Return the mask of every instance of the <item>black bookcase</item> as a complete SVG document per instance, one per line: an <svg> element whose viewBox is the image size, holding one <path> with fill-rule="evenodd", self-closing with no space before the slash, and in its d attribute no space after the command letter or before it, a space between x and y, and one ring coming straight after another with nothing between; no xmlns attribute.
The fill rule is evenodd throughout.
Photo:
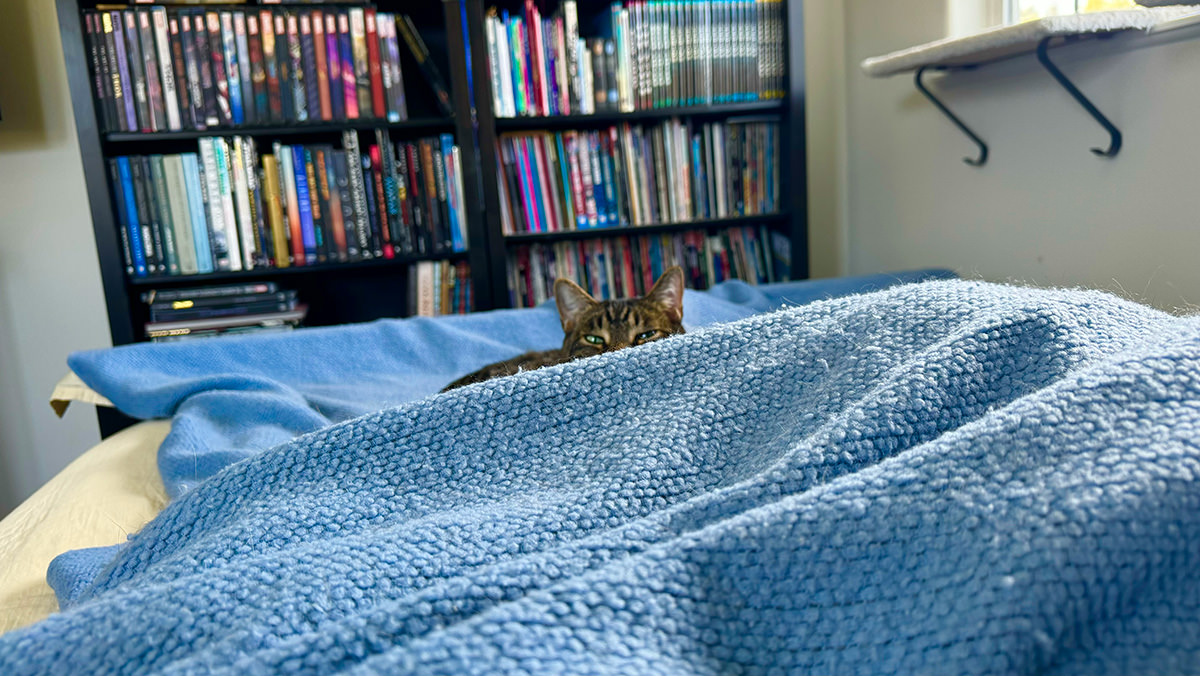
<svg viewBox="0 0 1200 676"><path fill-rule="evenodd" d="M475 311L510 306L506 270L507 251L522 243L700 229L712 232L744 224L766 224L790 237L792 280L808 277L807 210L805 144L803 19L801 0L784 0L786 70L784 99L699 107L674 108L543 118L497 118L492 101L486 41L485 0L380 0L368 3L382 11L409 14L450 87L454 115L440 113L433 92L409 53L400 48L409 116L404 122L358 121L149 133L102 131L82 24L82 10L114 7L96 0L56 0L61 35L113 345L125 345L141 340L148 313L140 295L150 288L182 288L235 281L274 281L297 292L309 309L306 325L319 326L404 316L407 312L408 269L416 257L184 276L130 277L126 274L117 214L111 191L107 159L115 156L193 151L200 136L253 136L261 145L276 140L297 143L337 142L345 129L356 129L365 134L383 125L396 141L452 131L462 157L465 226L470 246L464 254L428 256L432 259L466 260L470 263ZM711 120L762 114L777 116L781 122L780 210L775 214L647 226L504 236L501 227L495 151L497 135L506 131L595 128L621 122L654 122L676 116ZM612 3L607 0L578 0L580 17L598 17ZM100 417L105 436L129 423L122 416L106 410ZM198 7L245 10L281 6L253 0L247 3ZM561 0L538 0L538 6L548 14ZM520 0L487 0L515 10L520 8Z"/></svg>
<svg viewBox="0 0 1200 676"><path fill-rule="evenodd" d="M139 296L148 289L176 288L242 281L277 281L282 287L295 289L309 309L305 325L320 326L402 316L407 313L408 266L420 258L403 256L354 262L180 276L154 276L130 278L126 275L118 222L106 162L110 156L195 151L197 139L208 136L252 136L261 144L277 140L296 143L339 142L343 130L354 129L367 133L383 126L395 141L452 131L461 150L466 231L471 247L466 253L430 256L426 259L467 260L471 266L475 296L475 310L489 309L489 268L473 130L470 113L446 116L439 111L433 93L410 54L401 48L409 120L394 123L378 120L309 123L284 126L244 126L196 131L140 132L103 132L93 94L81 16L83 10L112 5L91 0L57 0L61 33L113 344L122 345L140 341L149 315ZM462 13L457 1L415 2L384 0L370 4L384 11L404 12L412 18L448 84L455 111L469 111ZM281 5L252 2L244 4L195 6L205 8L242 10L277 7Z"/></svg>

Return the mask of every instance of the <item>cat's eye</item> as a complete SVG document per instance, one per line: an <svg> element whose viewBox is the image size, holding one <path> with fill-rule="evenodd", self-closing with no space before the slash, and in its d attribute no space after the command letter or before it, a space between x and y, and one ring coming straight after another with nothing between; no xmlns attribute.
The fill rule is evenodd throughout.
<svg viewBox="0 0 1200 676"><path fill-rule="evenodd" d="M604 345L605 341L602 337L595 335L589 335L584 335L584 340L589 343L595 345Z"/></svg>
<svg viewBox="0 0 1200 676"><path fill-rule="evenodd" d="M658 334L658 330L649 330L639 334L636 338L639 341L646 341L651 339Z"/></svg>

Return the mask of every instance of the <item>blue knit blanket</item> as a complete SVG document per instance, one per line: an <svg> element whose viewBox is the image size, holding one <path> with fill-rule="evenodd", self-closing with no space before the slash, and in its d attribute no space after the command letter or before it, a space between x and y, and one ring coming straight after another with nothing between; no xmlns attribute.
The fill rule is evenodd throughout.
<svg viewBox="0 0 1200 676"><path fill-rule="evenodd" d="M476 385L326 427L237 463L185 493L119 551L68 609L33 627L0 637L0 674L748 673L1198 673L1200 667L1200 319L1179 318L1095 292L1031 290L952 280L909 285L716 324L643 347Z"/></svg>

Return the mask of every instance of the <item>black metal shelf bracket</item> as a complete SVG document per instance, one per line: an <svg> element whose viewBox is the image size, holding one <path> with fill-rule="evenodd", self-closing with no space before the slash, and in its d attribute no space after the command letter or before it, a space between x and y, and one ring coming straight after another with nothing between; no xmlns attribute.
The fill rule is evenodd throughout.
<svg viewBox="0 0 1200 676"><path fill-rule="evenodd" d="M1110 135L1109 147L1105 149L1094 147L1089 150L1097 156L1111 158L1116 156L1122 146L1122 135L1118 128L1109 121L1090 101L1062 72L1059 68L1048 59L1048 47L1053 37L1046 37L1039 42L1036 52L1038 60L1057 81Z"/></svg>
<svg viewBox="0 0 1200 676"><path fill-rule="evenodd" d="M986 163L988 156L988 145L968 127L933 94L927 89L922 80L925 71L931 68L938 70L946 70L945 67L925 65L919 68L915 75L915 84L918 90L923 94L968 137L979 147L978 157L974 158L967 157L962 159L968 165L978 167Z"/></svg>

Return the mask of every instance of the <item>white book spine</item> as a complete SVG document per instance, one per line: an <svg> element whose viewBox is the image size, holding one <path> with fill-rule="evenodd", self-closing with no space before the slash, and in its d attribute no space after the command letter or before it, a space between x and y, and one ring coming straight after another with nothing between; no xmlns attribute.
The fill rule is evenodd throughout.
<svg viewBox="0 0 1200 676"><path fill-rule="evenodd" d="M217 170L219 185L219 197L223 223L229 255L230 270L239 271L243 269L243 262L239 240L237 220L233 203L233 188L230 175L230 150L224 138L214 138L214 146L217 162Z"/></svg>
<svg viewBox="0 0 1200 676"><path fill-rule="evenodd" d="M160 72L162 92L165 104L168 128L172 130L180 130L182 126L172 60L170 49L167 14L165 8L157 7L152 9L152 18Z"/></svg>

